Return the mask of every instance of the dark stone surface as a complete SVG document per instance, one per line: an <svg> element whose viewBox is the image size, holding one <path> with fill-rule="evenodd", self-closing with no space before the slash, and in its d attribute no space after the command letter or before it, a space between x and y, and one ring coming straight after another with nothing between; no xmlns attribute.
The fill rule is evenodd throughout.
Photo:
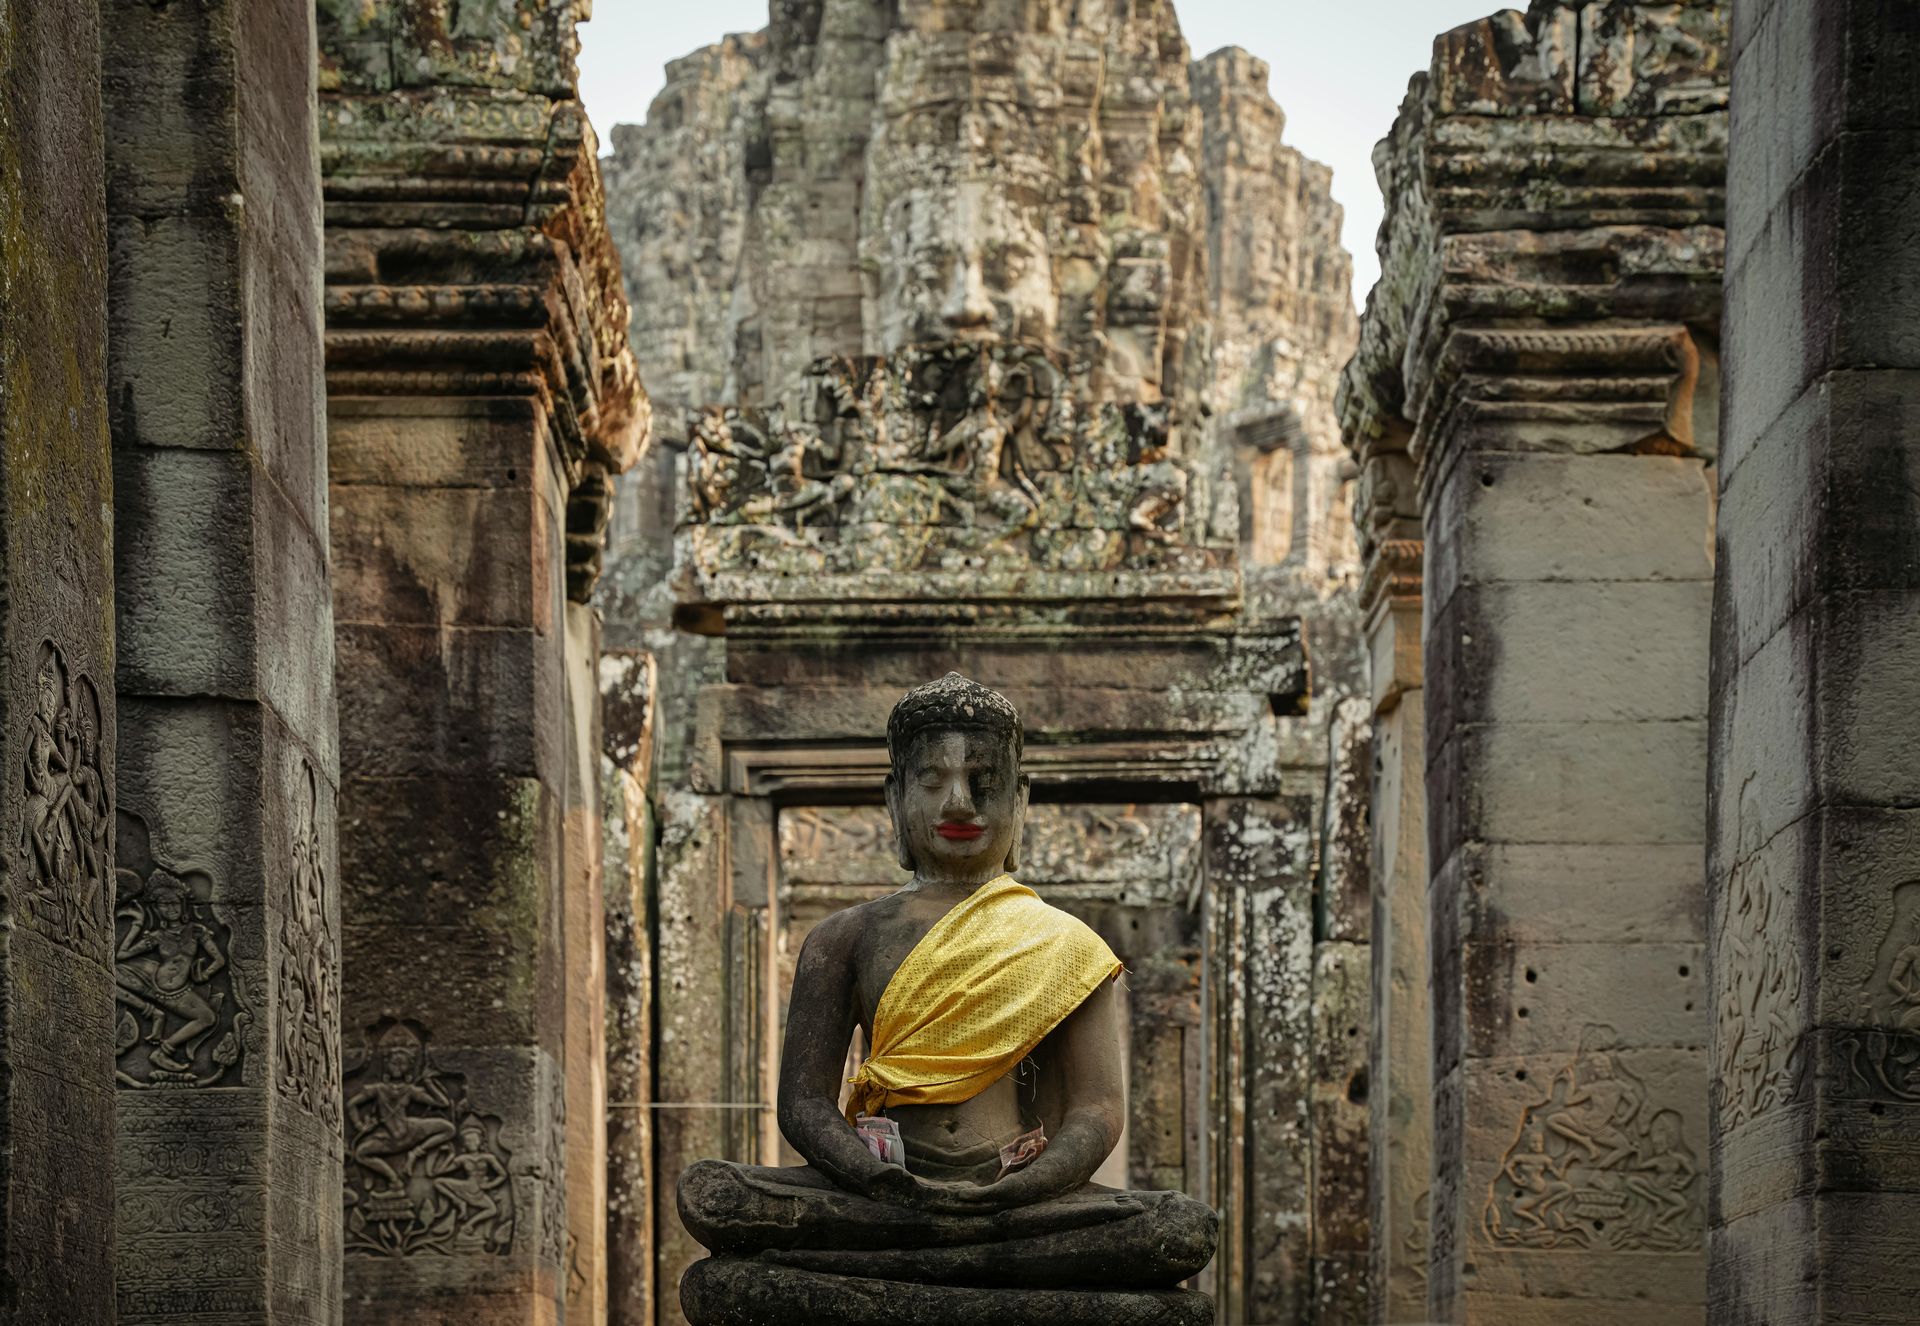
<svg viewBox="0 0 1920 1326"><path fill-rule="evenodd" d="M828 1321L841 1326L910 1326L913 1322L947 1326L1210 1326L1214 1318L1213 1300L1194 1291L1145 1291L967 1288L825 1274L723 1255L695 1263L681 1283L681 1305L692 1326L811 1326Z"/></svg>
<svg viewBox="0 0 1920 1326"><path fill-rule="evenodd" d="M5 898L0 931L0 1321L10 1326L105 1326L113 1320L113 1149L111 911L114 781L117 754L112 611L110 448L106 409L106 256L97 5L90 0L40 0L0 7L0 246L7 274L0 286L0 892Z"/></svg>

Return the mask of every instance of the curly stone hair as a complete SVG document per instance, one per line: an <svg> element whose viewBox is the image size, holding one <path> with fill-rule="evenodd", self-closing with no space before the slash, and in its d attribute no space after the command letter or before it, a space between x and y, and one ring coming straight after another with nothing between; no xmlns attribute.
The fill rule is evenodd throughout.
<svg viewBox="0 0 1920 1326"><path fill-rule="evenodd" d="M888 719L887 742L890 764L898 774L918 737L934 729L980 728L1009 742L1017 768L1023 751L1023 731L1017 710L1002 694L952 671L938 680L912 689L895 705Z"/></svg>

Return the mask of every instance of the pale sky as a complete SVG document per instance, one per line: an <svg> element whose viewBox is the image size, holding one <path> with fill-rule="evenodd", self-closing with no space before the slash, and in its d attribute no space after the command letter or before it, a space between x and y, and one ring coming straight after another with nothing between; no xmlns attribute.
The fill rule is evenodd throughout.
<svg viewBox="0 0 1920 1326"><path fill-rule="evenodd" d="M1371 165L1372 146L1387 133L1411 75L1427 67L1435 35L1503 7L1498 0L1174 0L1184 33L1196 58L1228 44L1242 46L1272 66L1271 91L1287 115L1286 141L1333 168L1333 193L1345 210L1345 244L1354 257L1356 303L1361 303L1378 273L1372 244L1382 211ZM614 123L639 123L663 82L665 62L711 43L729 31L754 31L766 25L769 0L596 0L593 20L582 28L582 90L587 109L605 144Z"/></svg>

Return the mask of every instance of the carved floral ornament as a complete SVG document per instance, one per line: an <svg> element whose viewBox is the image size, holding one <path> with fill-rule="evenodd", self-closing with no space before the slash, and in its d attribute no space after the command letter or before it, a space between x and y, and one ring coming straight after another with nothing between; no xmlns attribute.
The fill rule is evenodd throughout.
<svg viewBox="0 0 1920 1326"><path fill-rule="evenodd" d="M293 847L287 910L281 919L279 997L275 1042L275 1079L280 1096L302 1106L331 1130L340 1124L337 950L328 915L324 847L319 828L319 781L311 765L303 765L303 793Z"/></svg>

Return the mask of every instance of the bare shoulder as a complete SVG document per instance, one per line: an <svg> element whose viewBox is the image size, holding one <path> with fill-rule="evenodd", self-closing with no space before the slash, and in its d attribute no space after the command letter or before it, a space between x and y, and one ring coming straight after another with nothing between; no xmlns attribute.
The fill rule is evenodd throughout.
<svg viewBox="0 0 1920 1326"><path fill-rule="evenodd" d="M862 937L876 925L892 918L898 909L897 895L888 895L833 912L814 925L808 934L802 950L803 962L810 955L817 961L835 962L844 961L852 957Z"/></svg>

